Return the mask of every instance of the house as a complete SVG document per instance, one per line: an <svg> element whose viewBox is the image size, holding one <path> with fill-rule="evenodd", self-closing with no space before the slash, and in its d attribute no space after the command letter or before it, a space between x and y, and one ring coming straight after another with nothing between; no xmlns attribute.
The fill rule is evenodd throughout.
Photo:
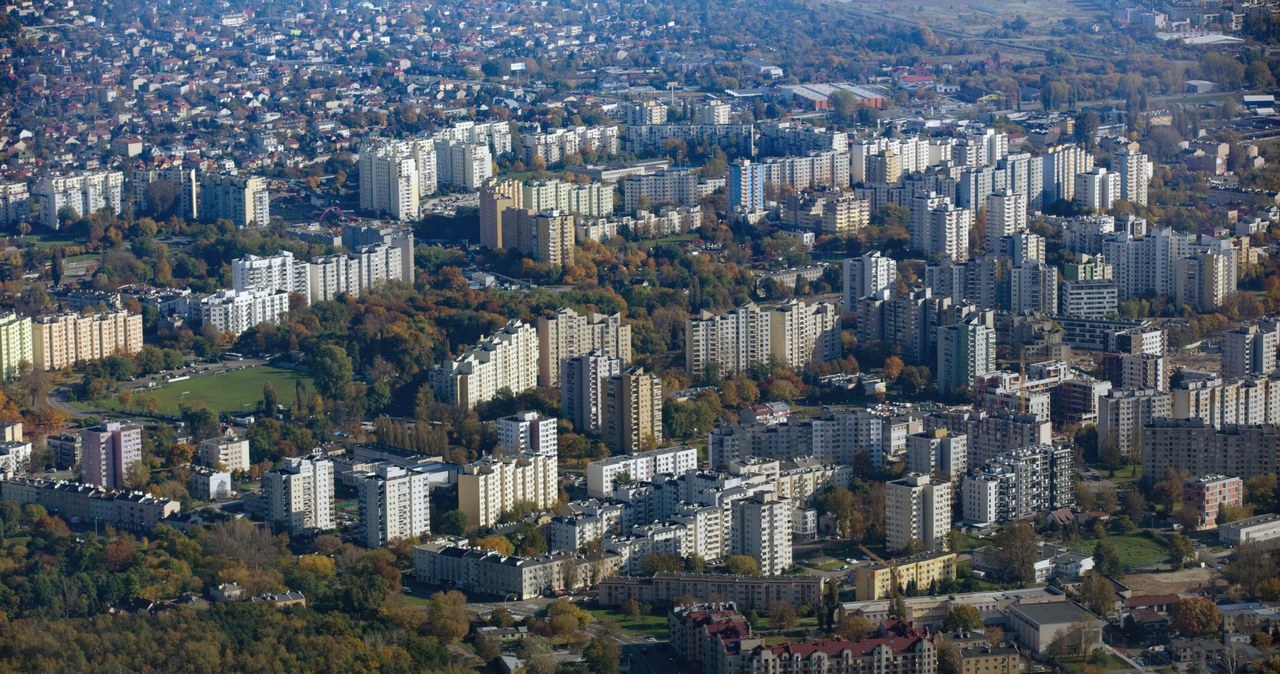
<svg viewBox="0 0 1280 674"><path fill-rule="evenodd" d="M1170 619L1152 610L1143 608L1132 611L1125 619L1126 625L1131 621L1141 630L1143 643L1150 644L1161 644L1168 640L1170 629Z"/></svg>

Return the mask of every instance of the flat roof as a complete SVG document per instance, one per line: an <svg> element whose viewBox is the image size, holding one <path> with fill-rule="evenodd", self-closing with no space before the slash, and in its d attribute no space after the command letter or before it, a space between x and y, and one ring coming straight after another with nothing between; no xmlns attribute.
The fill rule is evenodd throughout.
<svg viewBox="0 0 1280 674"><path fill-rule="evenodd" d="M1071 623L1082 617L1100 621L1100 618L1073 602L1050 602L1046 603L1020 604L1009 607L1011 611L1016 611L1030 621L1040 626L1055 624L1066 624Z"/></svg>

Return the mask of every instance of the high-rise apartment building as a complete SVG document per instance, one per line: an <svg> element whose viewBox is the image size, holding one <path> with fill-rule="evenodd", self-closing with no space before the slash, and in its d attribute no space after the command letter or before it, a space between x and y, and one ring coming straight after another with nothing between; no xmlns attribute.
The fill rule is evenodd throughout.
<svg viewBox="0 0 1280 674"><path fill-rule="evenodd" d="M522 184L515 180L495 180L491 179L483 184L479 189L480 244L492 250L514 248L517 244L516 221L517 214L523 207L523 193Z"/></svg>
<svg viewBox="0 0 1280 674"><path fill-rule="evenodd" d="M662 383L660 379L638 367L633 367L605 381L603 438L606 445L616 454L631 453L657 447L662 440Z"/></svg>
<svg viewBox="0 0 1280 674"><path fill-rule="evenodd" d="M1280 355L1280 324L1265 323L1260 325L1247 325L1224 333L1221 344L1222 375L1225 379L1255 374L1267 374L1277 369L1277 360Z"/></svg>
<svg viewBox="0 0 1280 674"><path fill-rule="evenodd" d="M413 220L419 218L421 199L437 191L437 159L434 141L424 139L398 141L376 139L360 148L359 177L360 210L382 214L400 221Z"/></svg>
<svg viewBox="0 0 1280 674"><path fill-rule="evenodd" d="M733 512L731 529L733 538L731 547L732 553L748 555L757 560L762 574L771 576L782 574L792 566L791 516L796 504L788 500L780 500L768 493L759 493L751 497L734 502L732 506Z"/></svg>
<svg viewBox="0 0 1280 674"><path fill-rule="evenodd" d="M563 361L559 383L561 392L560 411L561 417L570 421L578 433L597 434L602 432L605 421L606 384L612 377L621 375L624 364L620 358L612 357L594 349L588 352Z"/></svg>
<svg viewBox="0 0 1280 674"><path fill-rule="evenodd" d="M802 369L810 362L831 360L840 357L839 322L838 307L829 303L808 304L799 300L793 300L767 311L750 302L720 316L704 311L698 316L688 319L686 326L686 369L695 378L712 372L725 376L767 362L771 356L795 369Z"/></svg>
<svg viewBox="0 0 1280 674"><path fill-rule="evenodd" d="M741 209L749 211L757 211L764 208L764 169L762 165L745 159L740 159L729 166L729 207L731 211Z"/></svg>
<svg viewBox="0 0 1280 674"><path fill-rule="evenodd" d="M517 239L515 249L527 254L536 261L550 265L566 265L573 263L575 242L574 219L572 215L558 211L535 212L528 210L523 210L516 213L515 219Z"/></svg>
<svg viewBox="0 0 1280 674"><path fill-rule="evenodd" d="M1100 213L1110 210L1115 203L1121 199L1121 180L1119 174L1111 172L1104 168L1098 167L1086 173L1082 173L1075 176L1075 191L1073 199L1077 205Z"/></svg>
<svg viewBox="0 0 1280 674"><path fill-rule="evenodd" d="M248 439L224 436L205 440L200 443L197 449L200 460L204 465L212 467L219 466L224 470L230 472L246 472L251 468L250 445Z"/></svg>
<svg viewBox="0 0 1280 674"><path fill-rule="evenodd" d="M557 419L551 417L547 417L535 412L521 412L514 415L497 419L498 448L507 453L526 453L556 457L558 453Z"/></svg>
<svg viewBox="0 0 1280 674"><path fill-rule="evenodd" d="M142 460L142 430L140 426L108 422L101 425L85 429L80 432L82 453L81 458L82 483L117 489L143 486L129 483L129 470L136 463Z"/></svg>
<svg viewBox="0 0 1280 674"><path fill-rule="evenodd" d="M129 313L125 310L83 314L69 313L36 317L31 324L31 350L33 367L45 370L57 370L80 363L99 359L118 353L137 354L143 346L142 315Z"/></svg>
<svg viewBox="0 0 1280 674"><path fill-rule="evenodd" d="M433 145L437 160L437 179L439 184L454 186L470 191L475 191L493 175L493 157L490 146L485 144L443 139L437 139Z"/></svg>
<svg viewBox="0 0 1280 674"><path fill-rule="evenodd" d="M378 547L394 541L423 536L430 533L429 506L430 475L387 464L379 464L374 472L366 475L357 481L360 533L364 544L369 547Z"/></svg>
<svg viewBox="0 0 1280 674"><path fill-rule="evenodd" d="M937 256L959 262L970 259L969 235L973 222L973 210L958 208L948 203L940 206L929 211L928 236L926 247L923 251L926 255Z"/></svg>
<svg viewBox="0 0 1280 674"><path fill-rule="evenodd" d="M1009 268L1010 301L1008 310L1018 313L1030 312L1050 316L1057 315L1059 294L1057 268L1039 261L1028 261Z"/></svg>
<svg viewBox="0 0 1280 674"><path fill-rule="evenodd" d="M1221 474L1243 478L1263 474L1275 473L1280 466L1280 431L1274 425L1233 425L1218 429L1198 418L1154 419L1144 427L1142 437L1142 463L1144 475L1163 476L1170 469L1176 472L1185 471L1191 475Z"/></svg>
<svg viewBox="0 0 1280 674"><path fill-rule="evenodd" d="M1119 174L1120 180L1120 198L1133 204L1144 206L1148 204L1148 190L1153 174L1153 165L1148 156L1140 151L1137 143L1132 143L1112 155L1112 170Z"/></svg>
<svg viewBox="0 0 1280 674"><path fill-rule="evenodd" d="M33 324L30 318L11 313L0 317L0 375L5 380L13 380L21 371L21 364L25 362L32 367L36 367L33 343Z"/></svg>
<svg viewBox="0 0 1280 674"><path fill-rule="evenodd" d="M958 433L939 428L927 432L912 434L906 437L906 470L910 473L935 476L945 479L955 485L964 477L968 467L968 434Z"/></svg>
<svg viewBox="0 0 1280 674"><path fill-rule="evenodd" d="M439 365L430 372L429 380L437 400L470 409L480 403L493 399L503 388L517 394L536 387L538 344L534 327L513 319L502 329L471 347L455 358Z"/></svg>
<svg viewBox="0 0 1280 674"><path fill-rule="evenodd" d="M624 365L632 360L631 327L622 323L621 314L606 315L597 313L581 314L566 306L550 316L540 317L537 324L538 348L538 370L539 386L554 387L559 384L562 365L566 360L596 350L602 356L618 358Z"/></svg>
<svg viewBox="0 0 1280 674"><path fill-rule="evenodd" d="M265 178L235 173L212 172L202 174L200 193L200 215L207 220L229 220L238 227L265 226L270 223L270 198Z"/></svg>
<svg viewBox="0 0 1280 674"><path fill-rule="evenodd" d="M1026 230L1028 226L1027 201L1025 193L1002 189L994 192L986 198L986 215L985 246L988 251L998 250L1000 238Z"/></svg>
<svg viewBox="0 0 1280 674"><path fill-rule="evenodd" d="M1114 314L1118 311L1119 292L1115 282L1108 280L1075 280L1062 283L1059 292L1059 311L1062 315L1071 317L1100 319Z"/></svg>
<svg viewBox="0 0 1280 674"><path fill-rule="evenodd" d="M38 181L32 196L40 208L40 224L55 231L62 225L60 214L67 208L78 218L106 209L115 215L121 214L123 209L123 173L118 171L94 171L67 175L48 176Z"/></svg>
<svg viewBox="0 0 1280 674"><path fill-rule="evenodd" d="M511 510L516 503L529 503L539 510L546 510L556 503L558 496L556 477L557 462L554 456L521 454L504 457L487 457L465 466L458 478L459 507L466 517L468 528L486 528L496 523L502 514Z"/></svg>
<svg viewBox="0 0 1280 674"><path fill-rule="evenodd" d="M30 196L28 187L25 182L16 182L12 183L0 183L0 226L11 228L19 223L28 221L30 217Z"/></svg>
<svg viewBox="0 0 1280 674"><path fill-rule="evenodd" d="M268 518L272 525L294 535L334 530L336 526L334 494L334 463L321 455L312 455L307 457L289 457L284 459L281 468L263 473L263 494L267 508Z"/></svg>
<svg viewBox="0 0 1280 674"><path fill-rule="evenodd" d="M1183 483L1183 506L1193 508L1199 516L1199 526L1212 528L1217 526L1219 513L1222 507L1227 505L1239 507L1243 504L1244 485L1242 479L1218 474L1185 479Z"/></svg>
<svg viewBox="0 0 1280 674"><path fill-rule="evenodd" d="M1074 505L1074 455L1071 447L1047 444L1013 449L973 469L964 481L962 497L964 520L980 524L1002 523Z"/></svg>
<svg viewBox="0 0 1280 674"><path fill-rule="evenodd" d="M885 512L886 548L892 552L908 549L912 541L917 541L927 549L944 549L946 545L946 535L952 524L952 486L949 481L935 480L926 475L909 474L905 478L885 483Z"/></svg>
<svg viewBox="0 0 1280 674"><path fill-rule="evenodd" d="M879 294L883 291L893 291L896 285L897 273L896 263L892 258L882 255L880 251L872 251L859 257L844 260L843 285L844 311L853 311L859 299Z"/></svg>
<svg viewBox="0 0 1280 674"><path fill-rule="evenodd" d="M199 300L198 307L199 316L203 324L213 326L217 331L238 335L255 326L264 323L281 323L289 311L289 293L285 291L260 291L240 292L229 289L225 289Z"/></svg>
<svg viewBox="0 0 1280 674"><path fill-rule="evenodd" d="M937 331L937 389L944 393L958 389L972 389L976 378L995 371L996 339L995 331L976 317L969 317L956 324L939 327Z"/></svg>
<svg viewBox="0 0 1280 674"><path fill-rule="evenodd" d="M247 255L232 261L232 289L238 292L272 292L281 291L289 293L296 292L308 294L308 276L304 263L296 262L292 253L288 251L282 250L273 255L267 256Z"/></svg>

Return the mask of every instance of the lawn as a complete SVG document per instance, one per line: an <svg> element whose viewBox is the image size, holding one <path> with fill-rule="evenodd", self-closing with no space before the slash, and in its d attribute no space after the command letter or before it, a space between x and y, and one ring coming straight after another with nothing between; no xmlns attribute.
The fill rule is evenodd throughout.
<svg viewBox="0 0 1280 674"><path fill-rule="evenodd" d="M1110 652L1105 652L1106 662L1100 664L1108 671L1132 671L1134 668L1123 660ZM1067 669L1076 672L1080 672L1090 663L1083 659L1075 659L1061 662L1062 666Z"/></svg>
<svg viewBox="0 0 1280 674"><path fill-rule="evenodd" d="M1119 556L1126 566L1136 567L1147 566L1166 562L1168 558L1167 548L1161 543L1146 536L1134 533L1130 534L1109 536L1108 538L1115 547ZM1066 543L1067 548L1088 554L1092 554L1097 543L1097 539L1083 539Z"/></svg>
<svg viewBox="0 0 1280 674"><path fill-rule="evenodd" d="M217 413L233 413L256 409L262 399L265 384L270 381L274 387L281 405L288 407L294 403L296 382L301 379L309 392L314 391L311 378L292 370L268 366L256 366L242 370L199 376L186 380L162 385L156 388L138 392L134 395L156 396L159 404L158 412L162 414L175 415L179 413L179 403L200 401ZM112 410L119 410L118 399L111 398L94 402L96 406Z"/></svg>
<svg viewBox="0 0 1280 674"><path fill-rule="evenodd" d="M668 635L668 628L666 618L652 615L645 615L638 618L634 618L619 611L607 609L591 609L590 612L598 623L608 621L614 623L627 632L664 638Z"/></svg>

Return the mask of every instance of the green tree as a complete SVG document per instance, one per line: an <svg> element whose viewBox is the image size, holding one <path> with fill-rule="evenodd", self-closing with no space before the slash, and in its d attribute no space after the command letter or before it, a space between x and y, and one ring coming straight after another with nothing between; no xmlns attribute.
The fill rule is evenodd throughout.
<svg viewBox="0 0 1280 674"><path fill-rule="evenodd" d="M943 622L942 628L947 631L960 630L981 630L984 626L980 612L973 605L963 604L958 604L951 609Z"/></svg>
<svg viewBox="0 0 1280 674"><path fill-rule="evenodd" d="M1095 562L1095 567L1103 575L1118 579L1124 576L1124 564L1114 544L1108 538L1102 538L1096 543L1093 555Z"/></svg>
<svg viewBox="0 0 1280 674"><path fill-rule="evenodd" d="M320 347L311 360L309 369L317 390L324 397L330 399L341 399L346 392L353 379L353 369L352 362L344 349L338 346L327 344Z"/></svg>
<svg viewBox="0 0 1280 674"><path fill-rule="evenodd" d="M999 559L1006 578L1015 583L1024 584L1035 579L1034 564L1037 559L1038 548L1035 530L1026 522L1019 522L1008 526L999 535L996 540Z"/></svg>
<svg viewBox="0 0 1280 674"><path fill-rule="evenodd" d="M459 536L466 532L467 524L467 517L461 510L455 509L444 513L441 519L440 533L447 535Z"/></svg>
<svg viewBox="0 0 1280 674"><path fill-rule="evenodd" d="M1186 567L1195 557L1195 549L1193 543L1187 536L1175 533L1168 536L1167 541L1168 550L1171 563L1176 567Z"/></svg>
<svg viewBox="0 0 1280 674"><path fill-rule="evenodd" d="M757 561L752 557L748 555L731 555L725 559L725 566L726 572L735 575L757 576L761 575L761 570Z"/></svg>
<svg viewBox="0 0 1280 674"><path fill-rule="evenodd" d="M469 632L470 620L466 610L467 604L466 596L460 592L453 590L433 594L428 601L425 627L428 633L447 642L455 642L461 640Z"/></svg>
<svg viewBox="0 0 1280 674"><path fill-rule="evenodd" d="M1080 600L1090 610L1101 616L1108 616L1115 610L1116 596L1115 589L1111 582L1093 570L1085 574L1080 587Z"/></svg>
<svg viewBox="0 0 1280 674"><path fill-rule="evenodd" d="M596 636L583 652L583 660L588 665L588 669L595 674L618 674L620 662L620 649L614 640L605 636Z"/></svg>

